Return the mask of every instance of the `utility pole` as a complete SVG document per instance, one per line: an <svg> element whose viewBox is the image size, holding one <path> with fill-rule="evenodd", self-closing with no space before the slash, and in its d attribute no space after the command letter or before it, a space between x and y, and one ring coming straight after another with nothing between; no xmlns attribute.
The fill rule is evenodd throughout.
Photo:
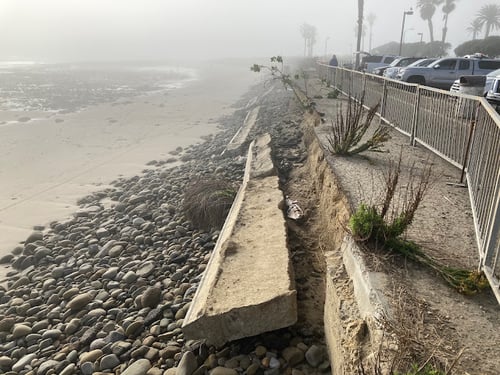
<svg viewBox="0 0 500 375"><path fill-rule="evenodd" d="M411 7L409 11L404 11L403 16L401 32L400 44L399 49L399 56L401 56L402 52L403 39L404 33L405 19L407 15L413 15L413 13L414 13L412 8Z"/></svg>

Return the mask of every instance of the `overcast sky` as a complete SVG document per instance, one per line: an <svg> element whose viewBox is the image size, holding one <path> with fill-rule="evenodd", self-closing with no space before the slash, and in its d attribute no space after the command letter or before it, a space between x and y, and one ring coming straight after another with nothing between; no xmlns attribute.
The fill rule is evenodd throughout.
<svg viewBox="0 0 500 375"><path fill-rule="evenodd" d="M75 61L136 59L201 59L219 57L264 57L279 54L297 56L303 54L303 43L299 29L304 22L316 26L318 33L314 54L323 56L328 36L327 53L351 53L355 47L354 31L357 14L357 0L0 0L0 60ZM392 41L399 41L403 11L416 6L416 0L365 0L365 16L371 12L377 14L373 29L373 47ZM454 45L471 38L466 29L483 4L500 4L500 0L458 0L456 10L450 15L448 39ZM407 17L405 37L407 42L415 42L420 40L419 32L423 32L424 41L430 40L427 25L416 11L414 15ZM442 26L442 14L440 8L434 16L435 38L440 39ZM368 32L364 44L368 50Z"/></svg>

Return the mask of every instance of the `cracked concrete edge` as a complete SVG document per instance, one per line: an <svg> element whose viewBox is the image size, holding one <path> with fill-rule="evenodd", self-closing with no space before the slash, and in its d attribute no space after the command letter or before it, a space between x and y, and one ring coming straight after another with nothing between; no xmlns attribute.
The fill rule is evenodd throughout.
<svg viewBox="0 0 500 375"><path fill-rule="evenodd" d="M381 283L383 274L370 271L366 267L361 250L350 234L344 237L341 249L343 259L343 263L349 276L353 283L355 295L360 313L363 319L374 318L377 322L382 319L388 309L388 305L379 290L382 286Z"/></svg>
<svg viewBox="0 0 500 375"><path fill-rule="evenodd" d="M256 107L249 111L246 116L243 124L229 142L225 149L222 153L222 155L227 154L231 155L238 154L246 142L249 134L251 130L254 126L257 121L258 115L260 110L260 106L256 106Z"/></svg>
<svg viewBox="0 0 500 375"><path fill-rule="evenodd" d="M272 299L256 305L243 306L237 309L233 309L216 315L208 315L202 320L196 320L189 324L183 325L182 329L186 337L205 337L207 343L211 345L220 346L227 342L269 331L287 327L293 325L296 321L296 317L290 317L278 320L279 325L276 325L276 320L266 320L265 317L270 316L282 316L283 311L297 310L296 290L279 295Z"/></svg>

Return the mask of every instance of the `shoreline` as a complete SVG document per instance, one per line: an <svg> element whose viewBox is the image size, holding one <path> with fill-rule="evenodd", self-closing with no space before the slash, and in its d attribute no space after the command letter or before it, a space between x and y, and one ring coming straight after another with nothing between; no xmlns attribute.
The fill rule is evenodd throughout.
<svg viewBox="0 0 500 375"><path fill-rule="evenodd" d="M116 178L123 176L132 176L146 168L149 161L174 158L170 153L180 147L185 148L201 141L202 137L218 132L220 118L229 114L235 101L244 94L257 79L252 73L242 74L246 66L215 64L202 68L198 79L185 82L182 87L162 93L148 93L116 102L87 107L81 111L61 114L47 112L48 116L33 123L29 122L0 127L0 179L7 182L0 187L0 256L6 255L32 232L33 225L47 225L50 221L67 219L77 208L76 201L82 197L105 187Z"/></svg>

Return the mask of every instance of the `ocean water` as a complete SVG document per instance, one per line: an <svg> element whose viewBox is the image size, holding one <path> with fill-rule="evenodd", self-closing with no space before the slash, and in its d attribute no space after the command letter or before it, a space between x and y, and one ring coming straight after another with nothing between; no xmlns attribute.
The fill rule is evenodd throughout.
<svg viewBox="0 0 500 375"><path fill-rule="evenodd" d="M125 98L172 90L181 87L190 81L197 79L197 70L190 68L166 64L150 63L111 63L51 64L23 61L0 62L0 111L37 111L66 113L80 110L91 105L114 102Z"/></svg>

